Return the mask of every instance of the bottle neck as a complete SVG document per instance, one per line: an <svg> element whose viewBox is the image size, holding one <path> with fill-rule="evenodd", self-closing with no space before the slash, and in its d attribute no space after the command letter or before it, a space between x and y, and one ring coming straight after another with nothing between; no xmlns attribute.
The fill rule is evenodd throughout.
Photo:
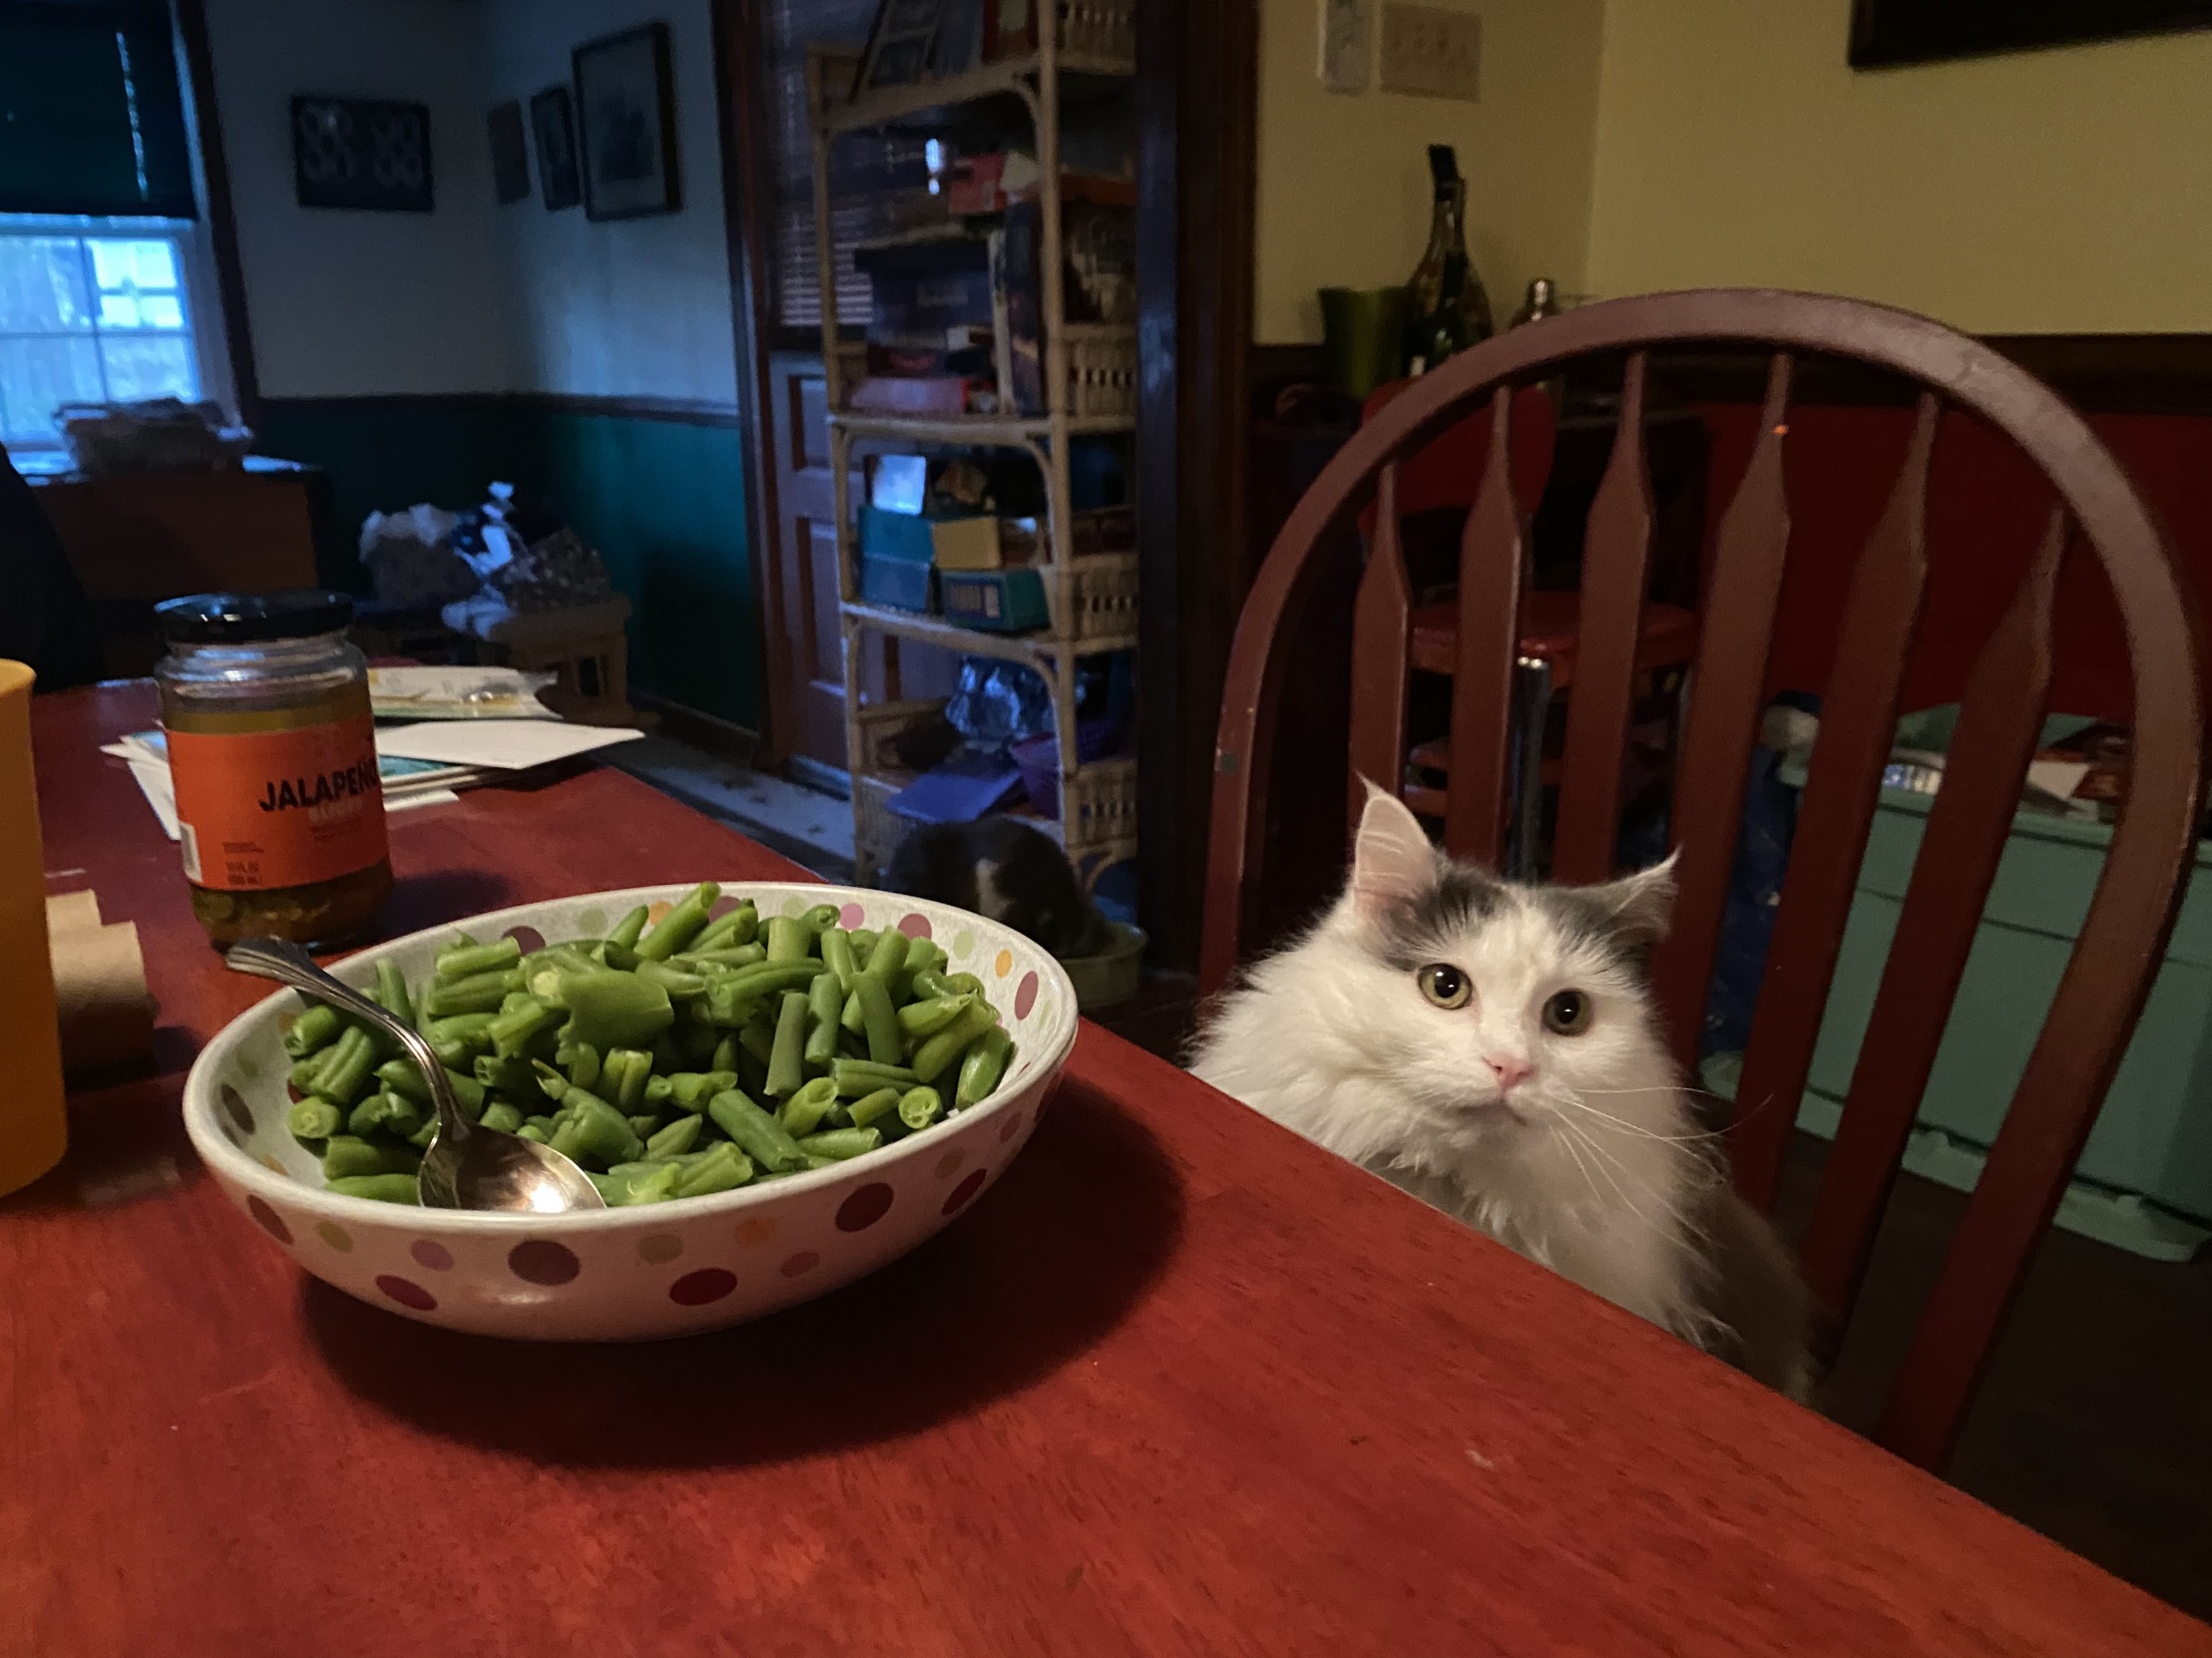
<svg viewBox="0 0 2212 1658"><path fill-rule="evenodd" d="M1465 252L1466 184L1464 180L1454 180L1438 187L1433 207L1429 246L1429 253L1439 256Z"/></svg>

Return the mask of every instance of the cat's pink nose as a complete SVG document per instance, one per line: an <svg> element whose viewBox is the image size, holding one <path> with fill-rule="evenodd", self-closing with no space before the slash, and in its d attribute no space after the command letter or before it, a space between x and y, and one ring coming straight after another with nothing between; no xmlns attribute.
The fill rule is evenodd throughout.
<svg viewBox="0 0 2212 1658"><path fill-rule="evenodd" d="M1534 1073L1534 1065L1526 1058L1485 1055L1485 1061L1496 1075L1501 1091L1509 1091Z"/></svg>

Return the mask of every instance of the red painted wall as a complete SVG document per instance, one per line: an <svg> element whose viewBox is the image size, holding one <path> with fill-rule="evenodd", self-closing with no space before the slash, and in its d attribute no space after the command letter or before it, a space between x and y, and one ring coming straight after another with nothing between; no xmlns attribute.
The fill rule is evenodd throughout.
<svg viewBox="0 0 2212 1658"><path fill-rule="evenodd" d="M2046 523L2053 494L2019 452L1975 419L1955 413L1947 417L1937 444L1929 513L1930 591L1904 694L1907 709L1960 697L1976 653L2008 603ZM1805 407L1792 411L1786 460L1794 532L1769 668L1769 689L1823 690L1853 566L1884 506L1908 445L1911 411L1891 408ZM2100 414L2088 422L2115 455L2166 530L2189 589L2202 600L2212 599L2212 417ZM2077 545L2060 573L2051 709L2121 719L2129 716L2131 679L2120 619L2094 559ZM1755 443L1760 411L1752 404L1698 404L1712 441L1706 552Z"/></svg>

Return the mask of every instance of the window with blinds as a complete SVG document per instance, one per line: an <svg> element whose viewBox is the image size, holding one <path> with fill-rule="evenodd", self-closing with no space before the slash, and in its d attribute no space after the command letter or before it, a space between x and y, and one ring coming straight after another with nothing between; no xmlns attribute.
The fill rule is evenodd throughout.
<svg viewBox="0 0 2212 1658"><path fill-rule="evenodd" d="M808 103L808 50L814 46L857 56L863 48L879 0L770 0L764 25L762 92L768 103L770 267L776 320L784 327L818 329L822 309L814 230L812 151ZM838 315L848 327L866 323L871 293L867 277L853 267L854 245L897 228L897 196L926 186L928 173L923 140L917 136L858 133L842 137L831 154L832 244L837 276ZM831 96L843 97L845 88L831 87Z"/></svg>
<svg viewBox="0 0 2212 1658"><path fill-rule="evenodd" d="M196 215L190 145L167 0L0 0L0 213L191 218Z"/></svg>

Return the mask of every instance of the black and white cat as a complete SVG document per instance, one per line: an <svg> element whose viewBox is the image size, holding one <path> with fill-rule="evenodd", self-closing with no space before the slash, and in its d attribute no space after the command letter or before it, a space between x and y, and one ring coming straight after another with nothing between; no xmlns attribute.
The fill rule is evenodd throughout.
<svg viewBox="0 0 2212 1658"><path fill-rule="evenodd" d="M1799 1399L1809 1393L1808 1296L1781 1239L1730 1187L1714 1135L1700 1132L1661 1037L1641 963L1665 932L1673 893L1671 863L1592 888L1509 883L1443 856L1396 797L1373 789L1363 815L1348 890L1315 929L1292 947L1255 965L1198 1037L1191 1069L1224 1091L1562 1275Z"/></svg>

